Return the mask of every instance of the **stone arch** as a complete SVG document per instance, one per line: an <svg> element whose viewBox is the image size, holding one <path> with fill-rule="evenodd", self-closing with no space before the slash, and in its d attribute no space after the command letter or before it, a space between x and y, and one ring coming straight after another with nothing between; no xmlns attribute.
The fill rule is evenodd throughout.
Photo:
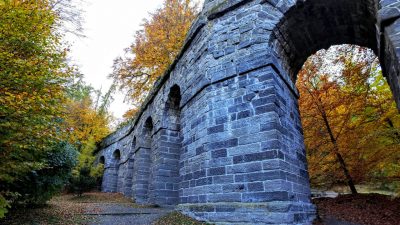
<svg viewBox="0 0 400 225"><path fill-rule="evenodd" d="M142 133L146 138L146 140L147 142L149 138L151 139L152 134L154 126L153 122L152 117L148 117L145 122L143 126Z"/></svg>
<svg viewBox="0 0 400 225"><path fill-rule="evenodd" d="M170 89L166 103L165 102L165 107L164 114L167 118L163 118L170 122L175 124L170 124L173 125L177 130L180 129L176 127L176 124L179 124L179 121L170 121L167 119L176 119L178 120L180 116L180 110L181 94L180 87L176 84L170 88ZM171 118L168 117L173 117Z"/></svg>
<svg viewBox="0 0 400 225"><path fill-rule="evenodd" d="M159 205L177 205L179 202L179 163L181 147L180 120L181 109L180 111L181 94L180 87L175 84L170 89L164 106L162 121L162 127L155 136L157 145L152 153L153 163L152 173L153 175L151 188L154 189L151 196L151 201Z"/></svg>
<svg viewBox="0 0 400 225"><path fill-rule="evenodd" d="M331 45L346 44L352 44L370 48L377 54L379 49L377 37L379 36L376 25L377 21L376 0L355 0L351 1L345 0L308 0L306 1L299 1L286 12L274 29L270 40L276 53L281 60L282 67L288 74L293 82L295 83L297 74L308 57L321 49L328 49Z"/></svg>
<svg viewBox="0 0 400 225"><path fill-rule="evenodd" d="M100 190L104 190L105 186L103 185L105 185L104 172L101 177L100 177L96 180L97 186L98 189ZM105 158L104 154L103 156L102 154L99 158L98 163L102 165L105 171L105 169L106 163Z"/></svg>
<svg viewBox="0 0 400 225"><path fill-rule="evenodd" d="M100 156L99 161L100 164L105 165L106 161L105 163L105 157L104 156Z"/></svg>
<svg viewBox="0 0 400 225"><path fill-rule="evenodd" d="M122 180L119 176L120 169L119 171L121 156L121 151L118 149L116 149L112 154L112 158L110 167L111 173L111 188L112 192L118 192L120 188L122 181Z"/></svg>
<svg viewBox="0 0 400 225"><path fill-rule="evenodd" d="M152 117L149 116L145 121L142 126L140 135L141 135L140 139L141 141L137 149L135 156L135 160L134 167L136 168L134 172L134 179L133 184L134 188L134 199L137 203L141 204L145 204L149 202L149 185L150 181L151 173L150 169L152 165L151 156L152 150L154 126L153 122Z"/></svg>
<svg viewBox="0 0 400 225"><path fill-rule="evenodd" d="M276 98L268 102L275 104L268 110L276 112L277 116L272 123L268 125L271 130L275 129L279 131L281 145L286 147L280 149L285 160L293 168L287 169L281 166L280 171L290 174L287 179L295 184L293 189L288 192L290 198L296 198L297 204L303 204L303 208L310 209L309 192L304 190L309 190L306 156L303 140L303 134L297 100L299 96L295 84L298 73L309 56L322 49L327 49L333 45L350 44L370 48L379 56L384 75L388 79L395 97L399 102L398 87L398 59L390 39L384 31L386 22L390 24L395 21L378 21L378 0L308 0L304 1L296 0L294 5L285 9L279 8L282 13L280 20L273 28L268 43L272 51L273 62L267 79L273 78L273 88L267 92L269 97ZM312 215L311 211L304 211ZM294 212L299 215L302 213Z"/></svg>
<svg viewBox="0 0 400 225"><path fill-rule="evenodd" d="M121 153L119 149L118 149L114 151L113 154L113 160L116 164L117 163L120 161L121 157Z"/></svg>

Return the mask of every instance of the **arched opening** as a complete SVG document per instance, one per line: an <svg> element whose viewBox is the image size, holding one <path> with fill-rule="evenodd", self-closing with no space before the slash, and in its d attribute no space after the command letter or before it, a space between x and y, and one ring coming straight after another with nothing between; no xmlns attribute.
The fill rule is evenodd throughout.
<svg viewBox="0 0 400 225"><path fill-rule="evenodd" d="M297 84L300 94L299 103L310 175L310 180L312 187L325 190L344 190L357 192L357 185L372 186L379 186L384 180L388 188L384 191L396 191L389 188L395 186L397 182L390 173L386 174L382 171L390 171L394 166L394 159L399 160L400 154L396 149L400 148L400 136L396 134L400 127L400 118L391 95L390 88L382 75L379 62L372 50L354 45L343 45L339 46L333 46L327 50L322 50L311 56L306 62L298 75Z"/></svg>
<svg viewBox="0 0 400 225"><path fill-rule="evenodd" d="M154 127L153 122L151 117L148 117L144 123L142 129L142 137L144 138L145 142L145 144L149 144L149 140L151 139L153 128ZM152 146L146 145L146 147L150 147Z"/></svg>
<svg viewBox="0 0 400 225"><path fill-rule="evenodd" d="M114 162L119 162L120 160L121 155L120 150L117 149L115 152L114 150L113 157Z"/></svg>
<svg viewBox="0 0 400 225"><path fill-rule="evenodd" d="M153 131L154 127L152 118L148 117L142 126L140 141L139 145L135 154L135 159L134 182L133 180L134 188L134 193L133 193L135 201L140 204L144 204L148 203L149 196L149 185L151 174L152 161L150 156L152 152L152 146L153 142L152 139Z"/></svg>
<svg viewBox="0 0 400 225"><path fill-rule="evenodd" d="M384 35L377 20L377 10L378 1L370 0L356 0L352 1L344 0L309 0L299 1L287 11L273 30L270 41L270 45L277 60L274 71L283 81L275 81L275 95L279 97L275 102L284 146L290 146L282 153L292 160L290 164L296 169L283 170L288 173L297 174L296 188L288 194L298 197L299 202L308 203L307 198L299 198L300 195L306 196L307 183L308 179L307 170L306 149L310 160L310 153L314 154L312 160L319 165L318 169L325 166L326 160L330 159L335 165L318 174L334 180L339 176L342 183L351 187L353 193L357 191L353 184L365 178L365 174L355 174L362 170L370 170L372 164L364 159L368 156L374 155L374 160L380 155L389 153L384 148L379 151L375 147L379 141L374 143L370 140L372 133L380 129L393 129L393 119L388 122L381 123L386 119L386 113L395 109L392 101L386 109L372 107L376 101L381 101L379 90L386 94L391 91L386 87L382 87L385 79L380 75L380 69L371 67L371 62L367 65L362 65L356 58L362 56L365 51L380 58L384 77L398 76L391 73L399 69L392 69L393 65L387 67L387 61L398 60L395 54L384 42L388 40ZM337 67L328 72L325 67L326 54L322 57L322 61L306 62L307 58L320 50L343 44L348 44L344 47L336 47L335 54L346 54L339 58L332 60ZM301 108L308 108L312 113L303 113L300 119L299 104ZM301 99L306 95L312 96L307 101L297 101L299 90ZM310 164L311 178L315 180L315 165ZM356 45L363 48L357 47L355 52L350 50ZM320 139L309 139L312 134ZM391 82L392 89L396 99L396 92ZM372 93L373 97L368 97L365 93ZM392 144L390 148L395 149L399 147ZM333 53L331 48L324 53ZM381 125L372 125L374 120ZM308 72L301 71L303 65ZM394 151L387 158L393 158ZM297 90L293 84L297 81ZM358 126L363 127L357 133ZM303 145L304 137L307 149ZM358 111L352 110L358 107ZM391 140L391 144L396 142Z"/></svg>
<svg viewBox="0 0 400 225"><path fill-rule="evenodd" d="M122 180L119 175L120 171L119 169L120 165L121 153L119 149L118 149L114 151L112 155L112 161L110 166L111 174L111 188L112 192L118 192L119 190L120 184L122 181Z"/></svg>
<svg viewBox="0 0 400 225"><path fill-rule="evenodd" d="M148 132L152 130L153 128L153 122L151 117L150 117L148 118L147 118L144 124L143 129L144 127L144 132Z"/></svg>
<svg viewBox="0 0 400 225"><path fill-rule="evenodd" d="M105 163L105 157L103 155L99 158L98 162L102 167L103 168L103 172L101 176L96 179L97 190L98 189L100 191L104 189L103 186L104 179L105 165L106 161Z"/></svg>
<svg viewBox="0 0 400 225"><path fill-rule="evenodd" d="M99 163L103 165L104 167L105 163L105 157L103 156L102 155L99 159Z"/></svg>
<svg viewBox="0 0 400 225"><path fill-rule="evenodd" d="M154 127L152 118L150 117L148 117L145 122L143 126L142 133L142 137L144 140L144 142L143 143L145 148L151 149L152 147L153 131Z"/></svg>
<svg viewBox="0 0 400 225"><path fill-rule="evenodd" d="M378 52L377 39L376 16L376 1L372 0L354 0L350 1L346 0L309 0L305 1L299 1L286 12L284 17L275 28L271 40L274 48L278 56L282 61L282 66L288 73L294 82L298 73L309 56L321 49L326 49L333 45L346 44L351 44L368 47L376 53Z"/></svg>
<svg viewBox="0 0 400 225"><path fill-rule="evenodd" d="M158 145L154 150L152 155L154 164L152 174L153 174L152 185L154 189L152 196L152 201L160 205L177 205L179 202L179 163L181 146L180 127L180 115L181 113L180 108L181 96L180 87L177 85L173 85L170 89L165 105L162 121L162 129L158 132L156 138L161 141L157 141ZM156 160L158 159L164 159L162 160Z"/></svg>
<svg viewBox="0 0 400 225"><path fill-rule="evenodd" d="M177 85L175 85L171 87L170 90L167 101L166 100L165 111L167 117L172 117L176 119L179 119L180 115L180 106L181 96L180 87ZM175 120L176 121L168 121L177 124L179 124L179 121Z"/></svg>

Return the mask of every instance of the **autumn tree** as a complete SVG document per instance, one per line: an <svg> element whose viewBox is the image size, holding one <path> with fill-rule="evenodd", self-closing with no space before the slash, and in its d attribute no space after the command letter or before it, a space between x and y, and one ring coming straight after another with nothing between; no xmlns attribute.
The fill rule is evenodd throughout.
<svg viewBox="0 0 400 225"><path fill-rule="evenodd" d="M62 44L62 36L58 31L58 15L50 9L50 1L11 1L0 1L0 155L1 160L0 169L0 217L4 209L3 200L7 199L8 204L13 198L30 202L37 200L42 201L48 199L47 191L53 191L51 184L62 183L64 175L74 164L74 149L60 138L61 126L61 120L64 110L63 106L66 101L66 94L67 84L71 76L72 69L66 64L66 51ZM46 176L52 173L43 173L50 168L54 168L54 176ZM58 167L61 173L56 173ZM58 161L54 161L57 157ZM43 179L47 179L46 183Z"/></svg>
<svg viewBox="0 0 400 225"><path fill-rule="evenodd" d="M126 114L130 118L143 101L153 86L155 82L166 70L173 61L181 49L190 26L197 14L197 4L192 0L165 0L162 7L151 14L151 19L145 19L143 25L143 29L137 32L134 37L134 41L130 47L125 50L126 56L117 58L114 62L114 70L110 77L112 77L120 90L126 91L126 100L134 104L135 108Z"/></svg>
<svg viewBox="0 0 400 225"><path fill-rule="evenodd" d="M354 46L345 45L318 52L308 60L299 74L297 85L301 94L300 105L308 158L310 167L311 182L315 185L326 185L330 182L335 183L341 180L345 181L353 193L357 192L354 184L367 181L376 170L378 163L386 163L393 156L393 151L389 154L373 154L378 151L388 150L396 146L395 142L380 142L376 139L374 143L381 147L377 148L372 147L371 138L366 138L374 136L381 140L388 140L388 126L383 124L384 120L397 121L396 115L390 112L396 109L388 87L384 81L375 54L367 49ZM379 135L373 135L380 129Z"/></svg>
<svg viewBox="0 0 400 225"><path fill-rule="evenodd" d="M96 185L97 178L102 175L103 169L101 165L94 167L96 145L106 136L110 133L109 125L112 118L108 111L108 107L111 100L110 92L106 92L103 96L100 90L96 90L84 82L81 74L77 73L74 80L70 85L68 92L68 100L66 103L66 112L64 117L64 121L65 139L79 150L78 163L74 169L69 189L80 194L84 191L91 189Z"/></svg>
<svg viewBox="0 0 400 225"><path fill-rule="evenodd" d="M362 114L359 115L361 121L365 121L361 124L356 124L361 128L353 130L353 136L357 134L360 138L356 140L347 139L347 141L356 147L356 151L359 156L354 162L355 172L366 171L362 174L356 174L361 181L368 181L372 183L381 184L383 188L400 191L400 114L399 114L392 96L392 93L383 76L380 72L372 74L374 75L368 80L372 91L370 93L367 100L367 105Z"/></svg>
<svg viewBox="0 0 400 225"><path fill-rule="evenodd" d="M76 82L69 92L68 98L66 104L66 109L64 117L64 122L66 139L75 146L80 152L88 143L92 138L94 142L100 142L104 137L110 133L110 129L108 126L110 122L111 118L106 109L102 109L102 100L101 92L98 92L84 82L81 76ZM92 99L96 97L96 101Z"/></svg>

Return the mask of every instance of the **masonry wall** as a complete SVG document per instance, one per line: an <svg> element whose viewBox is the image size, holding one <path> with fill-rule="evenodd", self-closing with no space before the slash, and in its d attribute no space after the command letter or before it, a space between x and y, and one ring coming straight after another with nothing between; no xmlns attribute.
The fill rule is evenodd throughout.
<svg viewBox="0 0 400 225"><path fill-rule="evenodd" d="M175 205L182 212L198 219L219 224L311 224L316 209L310 202L310 190L300 117L298 109L298 93L294 84L297 67L314 51L329 43L320 43L320 39L314 37L309 51L300 51L308 42L291 41L293 30L312 36L322 35L305 21L301 24L296 24L293 15L307 13L300 10L314 10L313 3L326 8L327 12L344 8L358 11L342 24L348 27L345 33L332 40L330 44L346 43L370 45L379 55L395 97L399 102L398 47L397 21L399 1L356 1L349 5L344 1L337 1L336 5L331 1L310 0L306 1L284 0L210 0L205 2L203 11L192 27L182 52L171 67L156 85L137 117L126 126L113 133L102 142L97 155L105 157L105 167L102 190L108 192L120 192L141 204ZM325 30L331 32L341 32L331 20L327 20ZM344 13L335 13L331 15L338 23L349 16ZM365 15L367 22L358 21L359 15ZM359 38L370 32L366 41ZM360 32L360 22L367 29ZM121 152L117 158L115 151ZM301 26L308 27L302 31Z"/></svg>

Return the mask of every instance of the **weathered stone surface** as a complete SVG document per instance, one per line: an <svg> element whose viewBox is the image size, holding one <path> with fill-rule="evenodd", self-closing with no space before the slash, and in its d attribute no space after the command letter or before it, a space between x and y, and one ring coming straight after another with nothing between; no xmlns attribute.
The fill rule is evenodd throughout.
<svg viewBox="0 0 400 225"><path fill-rule="evenodd" d="M157 84L138 115L131 123L112 134L101 143L98 153L99 162L105 163L102 191L120 192L143 204L176 205L179 210L195 218L219 224L310 224L316 211L311 203L306 159L297 100L298 92L294 84L297 73L308 56L320 49L335 44L356 44L369 47L379 54L384 73L393 91L396 102L400 105L399 63L400 45L400 0L206 0L203 11L192 27L185 45L177 59Z"/></svg>

